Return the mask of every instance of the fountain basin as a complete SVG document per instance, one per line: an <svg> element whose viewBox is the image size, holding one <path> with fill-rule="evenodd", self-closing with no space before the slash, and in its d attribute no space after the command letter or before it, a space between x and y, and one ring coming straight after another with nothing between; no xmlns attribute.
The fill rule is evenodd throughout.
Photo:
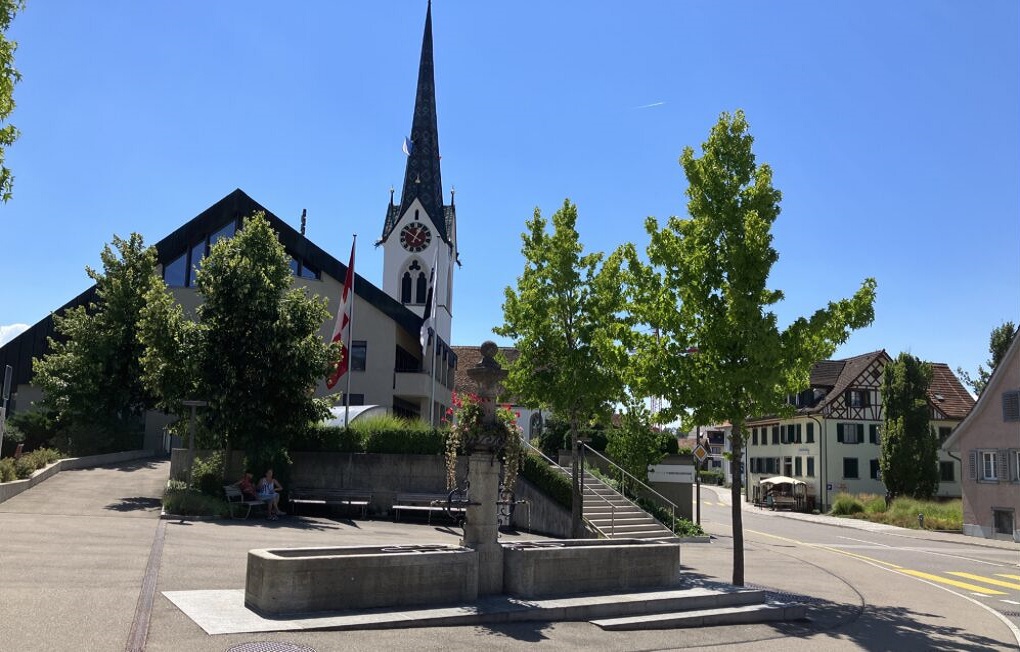
<svg viewBox="0 0 1020 652"><path fill-rule="evenodd" d="M523 598L542 598L577 594L660 588L678 585L680 562L680 544L674 541L660 541L640 539L581 539L541 542L526 542L503 544L504 593Z"/></svg>
<svg viewBox="0 0 1020 652"><path fill-rule="evenodd" d="M389 606L448 604L475 601L478 593L478 559L476 551L464 547L448 545L409 545L405 546L359 546L315 548L259 549L248 552L245 594L245 606L268 616Z"/></svg>

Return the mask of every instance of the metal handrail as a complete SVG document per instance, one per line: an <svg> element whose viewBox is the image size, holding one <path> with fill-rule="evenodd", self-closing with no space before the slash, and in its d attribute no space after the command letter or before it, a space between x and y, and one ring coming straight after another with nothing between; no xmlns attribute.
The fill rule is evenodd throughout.
<svg viewBox="0 0 1020 652"><path fill-rule="evenodd" d="M581 442L583 450L587 450L593 452L600 458L645 489L658 497L663 501L669 505L672 521L669 529L672 531L672 524L676 519L676 511L679 509L677 505L642 481L637 478L610 459L600 453L583 442Z"/></svg>
<svg viewBox="0 0 1020 652"><path fill-rule="evenodd" d="M546 455L539 449L521 436L521 440L530 450L535 452L552 466L556 468L565 475L569 475L566 469ZM594 494L604 502L610 506L611 521L609 535L615 535L615 515L616 505L601 495ZM596 529L600 534L605 535L605 531L600 527L588 520L589 525ZM582 476L582 493L583 491L583 474Z"/></svg>

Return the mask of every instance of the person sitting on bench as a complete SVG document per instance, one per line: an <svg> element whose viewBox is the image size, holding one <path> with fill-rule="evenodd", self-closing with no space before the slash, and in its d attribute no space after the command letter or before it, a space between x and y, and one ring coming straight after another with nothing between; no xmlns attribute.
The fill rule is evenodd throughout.
<svg viewBox="0 0 1020 652"><path fill-rule="evenodd" d="M260 479L258 486L258 498L266 502L267 506L268 518L275 521L281 515L285 515L279 508L279 504L280 492L282 492L282 486L273 476L273 469L271 468L266 471L265 476Z"/></svg>

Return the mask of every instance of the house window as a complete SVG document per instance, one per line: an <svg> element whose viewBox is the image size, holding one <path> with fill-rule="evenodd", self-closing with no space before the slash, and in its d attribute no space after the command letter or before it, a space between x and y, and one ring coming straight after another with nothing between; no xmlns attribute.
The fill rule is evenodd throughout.
<svg viewBox="0 0 1020 652"><path fill-rule="evenodd" d="M1020 450L1012 450L1013 465L1012 480L1015 482L1020 482Z"/></svg>
<svg viewBox="0 0 1020 652"><path fill-rule="evenodd" d="M758 444L758 429L753 427L752 432L752 439L751 444L755 446L759 445Z"/></svg>
<svg viewBox="0 0 1020 652"><path fill-rule="evenodd" d="M951 461L940 461L940 482L956 482L955 473L955 464Z"/></svg>
<svg viewBox="0 0 1020 652"><path fill-rule="evenodd" d="M868 390L857 389L847 389L846 400L848 407L859 408L867 407L871 404Z"/></svg>
<svg viewBox="0 0 1020 652"><path fill-rule="evenodd" d="M171 287L181 287L185 286L186 280L186 254L183 254L164 266L163 277L166 284Z"/></svg>
<svg viewBox="0 0 1020 652"><path fill-rule="evenodd" d="M206 251L206 240L203 239L192 247L190 257L190 271L187 283L187 287L195 287L197 280L197 273L201 266L201 261L205 255Z"/></svg>
<svg viewBox="0 0 1020 652"><path fill-rule="evenodd" d="M995 533L1003 535L1013 535L1014 529L1014 511L1005 509L993 509L993 517Z"/></svg>
<svg viewBox="0 0 1020 652"><path fill-rule="evenodd" d="M796 443L802 443L802 425L799 423L794 426L795 430L795 435L794 439Z"/></svg>
<svg viewBox="0 0 1020 652"><path fill-rule="evenodd" d="M996 451L981 451L980 456L981 468L980 479L986 481L997 481L996 456Z"/></svg>
<svg viewBox="0 0 1020 652"><path fill-rule="evenodd" d="M881 442L880 437L880 426L877 424L869 424L869 442L872 444L880 445Z"/></svg>
<svg viewBox="0 0 1020 652"><path fill-rule="evenodd" d="M880 467L878 459L870 459L870 473L869 478L876 480L881 480L881 474Z"/></svg>
<svg viewBox="0 0 1020 652"><path fill-rule="evenodd" d="M940 444L944 443L952 433L952 428L945 426L938 427L939 439Z"/></svg>
<svg viewBox="0 0 1020 652"><path fill-rule="evenodd" d="M803 461L801 457L795 457L795 464L794 473L796 477L801 477L803 474Z"/></svg>
<svg viewBox="0 0 1020 652"><path fill-rule="evenodd" d="M779 426L773 426L771 430L772 438L772 444L777 446L780 442L780 437Z"/></svg>
<svg viewBox="0 0 1020 652"><path fill-rule="evenodd" d="M815 477L815 457L806 457L806 475L809 477Z"/></svg>
<svg viewBox="0 0 1020 652"><path fill-rule="evenodd" d="M783 475L788 477L792 477L793 473L793 457L785 457L783 463Z"/></svg>
<svg viewBox="0 0 1020 652"><path fill-rule="evenodd" d="M1020 390L1013 391L1002 393L1003 420L1008 422L1013 421L1020 421Z"/></svg>
<svg viewBox="0 0 1020 652"><path fill-rule="evenodd" d="M351 344L350 370L354 371L365 371L367 359L367 342L355 340Z"/></svg>
<svg viewBox="0 0 1020 652"><path fill-rule="evenodd" d="M860 444L863 440L864 428L864 424L856 423L837 423L837 442L849 444Z"/></svg>
<svg viewBox="0 0 1020 652"><path fill-rule="evenodd" d="M858 458L843 458L843 479L859 479L858 464Z"/></svg>
<svg viewBox="0 0 1020 652"><path fill-rule="evenodd" d="M806 443L814 443L814 422L808 422L806 430Z"/></svg>

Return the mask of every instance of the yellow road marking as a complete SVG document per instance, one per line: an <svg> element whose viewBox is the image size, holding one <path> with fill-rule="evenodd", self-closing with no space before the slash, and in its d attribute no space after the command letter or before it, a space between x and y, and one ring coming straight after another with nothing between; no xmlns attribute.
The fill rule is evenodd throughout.
<svg viewBox="0 0 1020 652"><path fill-rule="evenodd" d="M985 595L1007 595L1007 593L967 583L949 579L940 576L913 570L905 569L901 569L900 572L934 582L948 585Z"/></svg>
<svg viewBox="0 0 1020 652"><path fill-rule="evenodd" d="M982 582L996 586L1012 589L1020 589L1020 584L1013 582L1007 582L1002 580L998 580L964 572L949 572L948 574Z"/></svg>
<svg viewBox="0 0 1020 652"><path fill-rule="evenodd" d="M1020 575L1002 574L997 574L998 576L1013 579L1020 580Z"/></svg>

